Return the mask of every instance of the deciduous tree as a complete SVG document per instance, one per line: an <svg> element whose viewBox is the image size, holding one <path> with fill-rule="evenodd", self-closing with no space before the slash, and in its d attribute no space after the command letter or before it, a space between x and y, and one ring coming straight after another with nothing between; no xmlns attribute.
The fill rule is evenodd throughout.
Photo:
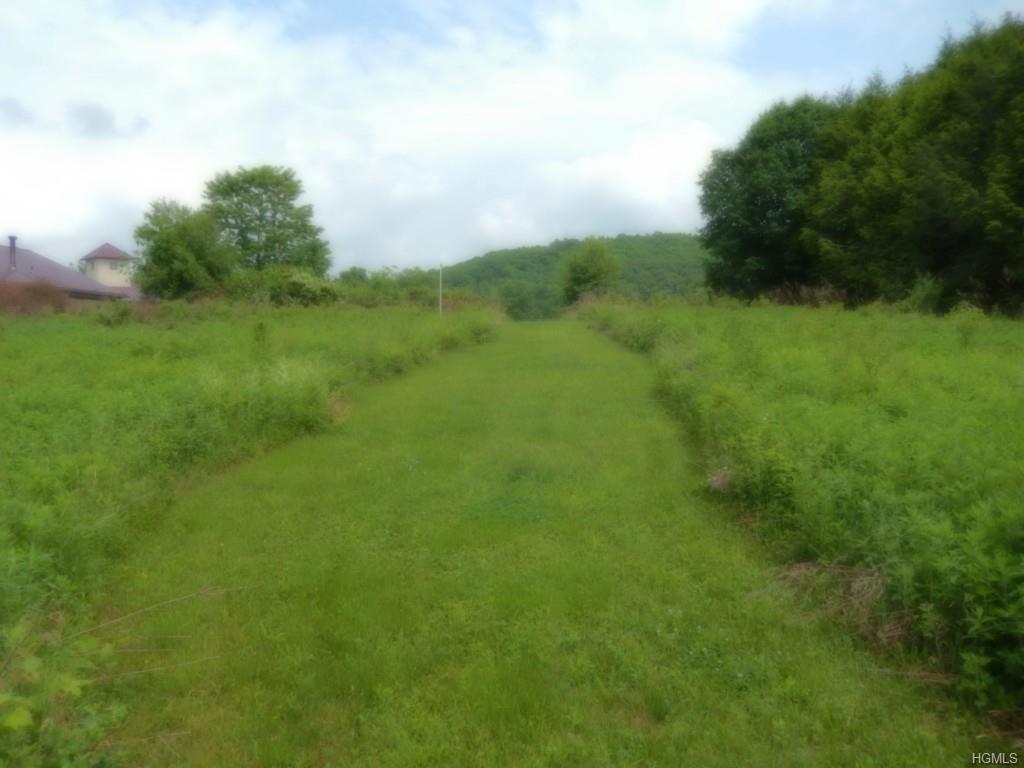
<svg viewBox="0 0 1024 768"><path fill-rule="evenodd" d="M318 275L325 275L330 263L329 245L322 237L322 229L314 224L312 206L297 203L304 188L292 169L264 165L220 174L207 183L205 192L206 208L215 219L224 237L238 251L241 266L259 270L271 265L280 264L306 268Z"/></svg>
<svg viewBox="0 0 1024 768"><path fill-rule="evenodd" d="M570 255L566 263L563 286L563 296L567 304L572 304L586 294L605 294L614 286L619 274L619 264L606 243L596 239L588 239Z"/></svg>
<svg viewBox="0 0 1024 768"><path fill-rule="evenodd" d="M162 199L154 202L134 233L141 257L137 275L140 287L146 294L167 298L176 298L214 287L224 280L235 266L235 254L220 238L215 220L206 211L195 211L177 202Z"/></svg>
<svg viewBox="0 0 1024 768"><path fill-rule="evenodd" d="M774 105L756 121L735 149L716 151L701 178L700 204L707 221L700 234L711 255L706 272L710 288L750 298L764 291L788 285L814 285L820 280L816 255L800 238L808 220L808 210L822 147L822 133L835 107L826 101L805 96L793 102Z"/></svg>

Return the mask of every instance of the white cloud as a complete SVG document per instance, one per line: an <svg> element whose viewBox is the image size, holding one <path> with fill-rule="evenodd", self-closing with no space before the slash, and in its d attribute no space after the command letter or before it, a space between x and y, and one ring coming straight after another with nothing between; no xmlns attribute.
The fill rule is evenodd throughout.
<svg viewBox="0 0 1024 768"><path fill-rule="evenodd" d="M493 247L592 233L691 229L697 226L696 178L712 147L733 140L756 113L775 98L802 90L798 82L760 81L729 64L729 53L766 9L793 14L820 13L823 0L653 0L632 4L603 0L545 3L518 17L437 0L416 0L413 12L436 33L428 41L399 31L377 36L341 31L297 35L301 3L282 11L243 12L226 5L211 11L176 12L159 2L119 4L109 0L38 0L0 7L0 37L9 51L0 61L0 100L16 118L0 122L5 183L0 185L0 228L20 234L25 245L67 262L108 238L126 247L148 201L164 196L198 204L205 179L240 164L278 163L296 168L332 243L336 266L454 262Z"/></svg>

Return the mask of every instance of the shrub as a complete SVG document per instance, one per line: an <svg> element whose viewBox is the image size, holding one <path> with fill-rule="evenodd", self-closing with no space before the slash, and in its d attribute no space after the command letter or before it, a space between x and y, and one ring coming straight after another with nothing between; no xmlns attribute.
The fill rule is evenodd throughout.
<svg viewBox="0 0 1024 768"><path fill-rule="evenodd" d="M601 295L611 290L619 277L620 265L606 242L592 238L587 240L569 255L564 267L563 292L565 303L571 305L588 294Z"/></svg>
<svg viewBox="0 0 1024 768"><path fill-rule="evenodd" d="M111 327L123 325L131 320L133 316L132 306L126 302L120 301L114 301L107 304L95 315L97 322L108 327Z"/></svg>
<svg viewBox="0 0 1024 768"><path fill-rule="evenodd" d="M634 349L652 351L658 367L659 394L703 446L715 490L760 517L763 529L791 558L878 574L872 583L884 584L872 631L876 637L904 635L943 668L959 672L959 689L979 707L1008 708L1024 705L1024 653L1019 640L1024 622L1024 510L1019 457L1024 454L1024 426L1021 422L1019 361L1024 354L1024 339L1016 322L986 317L978 308L963 304L942 318L897 313L878 305L859 311L762 306L668 304L656 307L602 302L584 309L586 320Z"/></svg>
<svg viewBox="0 0 1024 768"><path fill-rule="evenodd" d="M135 238L141 254L137 277L141 287L147 295L165 298L178 298L213 289L227 277L235 266L236 254L223 242L214 219L208 212L192 210L173 201L157 200L152 204L143 221L135 230Z"/></svg>
<svg viewBox="0 0 1024 768"><path fill-rule="evenodd" d="M915 282L907 297L896 305L900 308L918 312L938 314L942 311L945 305L945 289L941 282L933 276L925 275L918 278Z"/></svg>
<svg viewBox="0 0 1024 768"><path fill-rule="evenodd" d="M339 293L336 285L301 268L285 266L272 266L261 270L243 270L236 272L229 277L225 284L227 295L234 299L257 303L268 303L277 306L297 305L302 306L312 306L330 304L338 301Z"/></svg>

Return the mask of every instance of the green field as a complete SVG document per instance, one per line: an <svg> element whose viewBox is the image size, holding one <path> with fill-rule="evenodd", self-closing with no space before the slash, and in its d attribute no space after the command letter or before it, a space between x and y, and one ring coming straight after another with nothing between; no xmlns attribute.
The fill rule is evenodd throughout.
<svg viewBox="0 0 1024 768"><path fill-rule="evenodd" d="M903 768L1024 764L1024 0L870 3L719 3L694 11L687 2L123 2L0 5L5 41L24 70L0 95L0 137L14 149L6 247L0 248L0 768ZM26 167L62 188L16 183ZM816 95L795 84L848 83ZM927 39L946 31L929 63Z"/></svg>
<svg viewBox="0 0 1024 768"><path fill-rule="evenodd" d="M98 632L123 652L110 663L103 692L128 706L128 720L107 738L127 752L131 765L244 766L530 765L879 766L957 764L970 752L969 730L943 703L888 675L852 638L808 611L780 584L748 538L703 498L693 456L682 449L675 425L651 395L653 373L648 364L574 322L506 326L497 341L361 393L348 418L324 435L303 439L192 487L141 541L100 595L101 619L110 620L179 596L220 589L136 615Z"/></svg>
<svg viewBox="0 0 1024 768"><path fill-rule="evenodd" d="M918 662L935 672L956 672L958 690L980 708L1005 711L1019 709L1024 696L1024 497L1021 471L1024 446L1024 336L1018 321L990 318L968 307L941 318L868 307L856 312L720 302L715 306L602 304L585 311L590 322L635 349L653 354L659 371L659 392L701 448L705 470L720 495L757 516L761 528L783 546L787 559L823 563L834 574L858 574L879 593L855 617L862 630L882 645L913 646L923 653Z"/></svg>
<svg viewBox="0 0 1024 768"><path fill-rule="evenodd" d="M1020 569L1014 457L1020 453L1020 371L1017 325L966 312L942 319L868 309L855 312L725 304L590 304L579 320L503 324L488 310L468 308L441 318L413 307L273 309L217 303L120 315L7 319L0 342L11 376L3 395L3 463L4 650L0 671L0 765L37 766L666 765L900 766L968 764L971 752L1000 745L940 679L988 710L1014 700L1012 613ZM654 357L654 363L588 328L587 323Z"/></svg>
<svg viewBox="0 0 1024 768"><path fill-rule="evenodd" d="M74 751L104 717L77 718L65 712L68 699L91 676L89 656L67 638L87 611L86 595L113 563L135 548L138 537L161 521L182 482L271 448L296 436L324 430L346 410L349 399L363 385L399 374L448 350L491 338L498 318L487 310L467 310L441 319L431 312L400 307L369 310L341 308L273 310L243 305L211 304L191 306L167 304L141 309L142 323L113 306L100 315L0 319L0 356L4 368L0 399L0 592L0 764L30 766L26 744L51 741L50 753Z"/></svg>

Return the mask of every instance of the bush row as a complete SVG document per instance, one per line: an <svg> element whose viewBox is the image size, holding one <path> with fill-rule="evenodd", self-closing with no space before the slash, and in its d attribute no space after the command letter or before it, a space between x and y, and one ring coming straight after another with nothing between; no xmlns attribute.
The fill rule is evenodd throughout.
<svg viewBox="0 0 1024 768"><path fill-rule="evenodd" d="M368 273L358 270L355 279L349 273L344 279L330 280L315 275L305 270L287 266L272 266L259 271L247 270L234 272L224 283L224 292L232 300L283 306L311 306L345 304L370 308L403 304L425 307L436 307L438 299L436 283L410 279L410 274L421 278L420 271L390 272ZM467 304L481 306L480 302L466 289L447 290L443 301L448 309L456 309Z"/></svg>
<svg viewBox="0 0 1024 768"><path fill-rule="evenodd" d="M981 708L1013 708L1024 703L1024 419L1024 337L1017 322L989 318L966 306L941 319L871 307L856 311L717 303L713 306L594 304L583 310L589 323L656 360L661 395L706 451L710 487L758 514L762 527L786 543L791 559L874 570L884 578L885 591L875 610L875 636L924 649L927 662L958 673L958 688Z"/></svg>

